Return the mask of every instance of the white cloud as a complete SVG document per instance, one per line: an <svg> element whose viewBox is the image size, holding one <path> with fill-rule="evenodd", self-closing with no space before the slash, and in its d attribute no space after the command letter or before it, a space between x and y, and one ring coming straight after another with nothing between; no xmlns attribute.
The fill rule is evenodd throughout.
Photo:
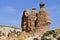
<svg viewBox="0 0 60 40"><path fill-rule="evenodd" d="M2 11L0 12L9 13L16 13L17 11L18 10L12 7L5 7L0 9Z"/></svg>
<svg viewBox="0 0 60 40"><path fill-rule="evenodd" d="M60 15L60 7L57 7L56 9L56 13Z"/></svg>
<svg viewBox="0 0 60 40"><path fill-rule="evenodd" d="M46 7L47 9L52 10L56 10L57 8L57 6L51 6L53 5Z"/></svg>

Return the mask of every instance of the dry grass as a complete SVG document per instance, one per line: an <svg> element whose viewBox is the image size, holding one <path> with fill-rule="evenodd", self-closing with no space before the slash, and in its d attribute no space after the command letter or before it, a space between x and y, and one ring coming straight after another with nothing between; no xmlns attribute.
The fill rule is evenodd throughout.
<svg viewBox="0 0 60 40"><path fill-rule="evenodd" d="M60 33L60 29L56 29L55 32Z"/></svg>

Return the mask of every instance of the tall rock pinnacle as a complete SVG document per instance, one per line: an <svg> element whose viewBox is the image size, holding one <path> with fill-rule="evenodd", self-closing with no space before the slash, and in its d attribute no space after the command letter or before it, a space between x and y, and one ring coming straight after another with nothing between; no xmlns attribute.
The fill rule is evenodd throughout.
<svg viewBox="0 0 60 40"><path fill-rule="evenodd" d="M37 26L40 30L41 31L45 32L49 29L51 21L50 23L50 17L48 13L45 9L44 7L45 5L42 1L40 4L40 9L39 13L37 17Z"/></svg>
<svg viewBox="0 0 60 40"><path fill-rule="evenodd" d="M45 6L44 2L41 2L40 4L40 8L43 8Z"/></svg>

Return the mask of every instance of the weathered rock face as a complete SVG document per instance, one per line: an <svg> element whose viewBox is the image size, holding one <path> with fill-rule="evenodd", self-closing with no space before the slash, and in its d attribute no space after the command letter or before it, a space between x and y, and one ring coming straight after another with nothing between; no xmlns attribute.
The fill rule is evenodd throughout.
<svg viewBox="0 0 60 40"><path fill-rule="evenodd" d="M37 17L37 27L41 30L39 31L45 32L49 29L51 21L50 23L50 17L48 13L45 9L44 7L45 3L44 5L43 1L40 5L40 9L39 13Z"/></svg>
<svg viewBox="0 0 60 40"><path fill-rule="evenodd" d="M31 20L30 18L31 22L31 26L29 27L31 27L31 31L34 31L35 29L35 27L36 23L35 25L36 17L36 9L34 7L31 12Z"/></svg>
<svg viewBox="0 0 60 40"><path fill-rule="evenodd" d="M40 10L38 14L37 15L36 8L34 8L30 11L26 10L23 12L22 21L22 31L29 31L27 32L32 31L37 31L44 32L48 31L48 30L50 26L50 17L47 11L45 10L44 5L46 5L42 2L40 5Z"/></svg>
<svg viewBox="0 0 60 40"><path fill-rule="evenodd" d="M23 13L22 22L22 31L34 31L35 30L35 26L36 16L36 9L34 8L33 7L32 11L25 10Z"/></svg>
<svg viewBox="0 0 60 40"><path fill-rule="evenodd" d="M28 19L31 19L27 17L30 16L30 11L26 10L23 12L22 21L22 31L27 31L28 27L30 24L28 23ZM28 24L29 24L29 25L28 26Z"/></svg>
<svg viewBox="0 0 60 40"><path fill-rule="evenodd" d="M50 24L50 17L46 10L45 11L44 5L46 4L42 3L40 5L40 9L39 13L37 17L37 26L39 27L45 25Z"/></svg>

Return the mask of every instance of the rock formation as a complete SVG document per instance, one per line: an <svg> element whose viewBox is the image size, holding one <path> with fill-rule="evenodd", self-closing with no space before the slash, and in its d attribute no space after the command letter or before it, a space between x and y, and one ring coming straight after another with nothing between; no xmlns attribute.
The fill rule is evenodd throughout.
<svg viewBox="0 0 60 40"><path fill-rule="evenodd" d="M40 4L40 10L37 16L37 28L40 30L38 31L45 32L49 29L51 21L50 23L50 17L48 13L45 9L44 6L45 5L42 1Z"/></svg>
<svg viewBox="0 0 60 40"><path fill-rule="evenodd" d="M36 16L36 9L34 7L31 12L31 17L30 15L31 19L31 27L30 25L31 31L33 31L35 30L35 26Z"/></svg>
<svg viewBox="0 0 60 40"><path fill-rule="evenodd" d="M30 10L26 10L23 12L22 21L22 31L30 32L31 31L37 31L44 32L48 31L48 30L50 26L51 21L50 23L50 17L48 13L45 9L44 6L45 5L42 1L40 4L40 9L39 13L36 12L36 8L32 8L31 12Z"/></svg>
<svg viewBox="0 0 60 40"><path fill-rule="evenodd" d="M36 9L34 8L30 11L26 10L23 12L22 21L22 31L31 31L35 30L35 26L36 16Z"/></svg>
<svg viewBox="0 0 60 40"><path fill-rule="evenodd" d="M28 16L30 16L30 14L28 10L24 10L22 18L22 31L27 31L29 25L28 24Z"/></svg>

